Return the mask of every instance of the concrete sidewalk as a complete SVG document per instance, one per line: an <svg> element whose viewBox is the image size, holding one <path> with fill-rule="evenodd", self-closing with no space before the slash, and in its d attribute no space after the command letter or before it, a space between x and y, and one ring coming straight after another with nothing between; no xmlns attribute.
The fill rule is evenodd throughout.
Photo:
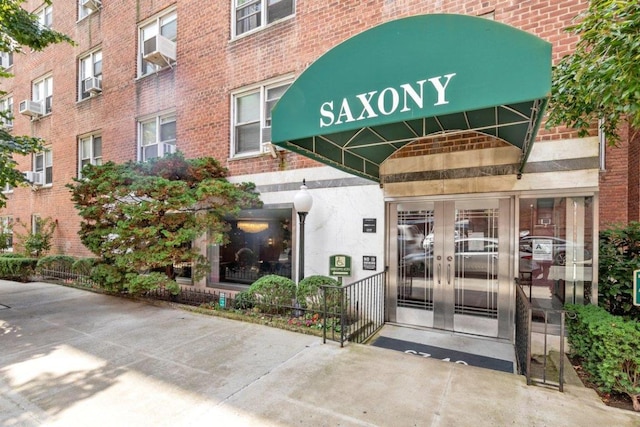
<svg viewBox="0 0 640 427"><path fill-rule="evenodd" d="M272 328L141 303L50 284L0 282L0 426L286 426L300 425L319 426L506 426L640 426L640 415L606 407L592 390L568 384L564 393L539 387L528 387L521 376L414 356L370 346L348 344L344 349L333 343L323 345L320 338Z"/></svg>

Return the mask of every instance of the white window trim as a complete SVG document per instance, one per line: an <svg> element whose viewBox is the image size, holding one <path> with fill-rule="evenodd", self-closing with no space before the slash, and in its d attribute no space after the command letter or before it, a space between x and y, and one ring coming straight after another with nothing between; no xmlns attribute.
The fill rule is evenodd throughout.
<svg viewBox="0 0 640 427"><path fill-rule="evenodd" d="M84 19L93 14L99 13L102 8L101 1L98 10L94 11L91 9L83 6L84 1L86 0L79 0L77 1L78 7L78 21L80 21Z"/></svg>
<svg viewBox="0 0 640 427"><path fill-rule="evenodd" d="M156 126L155 137L155 144L150 144L147 146L158 145L158 156L153 158L159 158L171 153L175 153L177 150L177 115L175 111L171 111L160 114L142 117L137 120L137 161L141 162L145 162L149 160L144 158L143 153L143 125L152 121L155 121ZM165 151L164 149L165 143L160 140L162 119L172 118L176 125L176 138L173 144L168 144L173 146L173 150Z"/></svg>
<svg viewBox="0 0 640 427"><path fill-rule="evenodd" d="M95 49L78 58L78 101L83 101L87 99L91 98L91 96L83 97L83 81L89 78L98 77L102 81L103 74L101 72L97 77L94 73L94 56L99 52L102 56L101 62L105 59L101 48L102 47ZM91 58L91 76L83 76L83 69L82 65L84 60L90 58Z"/></svg>
<svg viewBox="0 0 640 427"><path fill-rule="evenodd" d="M266 29L274 25L277 25L288 20L292 19L296 16L297 8L297 4L299 0L293 0L293 13L285 17L275 21L271 23L266 23L266 18L263 18L261 25L253 29L247 31L240 34L237 34L236 6L237 0L231 0L231 38L232 40L241 38L246 36ZM265 10L264 6L268 0L260 0L263 5L262 10L263 12Z"/></svg>
<svg viewBox="0 0 640 427"><path fill-rule="evenodd" d="M161 67L157 65L154 65L154 70L147 72L143 69L144 62L142 58L144 42L142 34L143 29L153 23L158 27L158 34L160 34L160 20L168 15L175 14L176 28L176 41L175 39L176 46L178 45L177 34L177 28L178 22L177 9L175 6L165 10L138 24L137 33L138 42L137 61L137 78L142 78L151 75L167 68L171 68L175 61L171 64Z"/></svg>
<svg viewBox="0 0 640 427"><path fill-rule="evenodd" d="M48 147L37 153L34 153L33 158L33 162L32 164L34 172L38 172L36 165L36 159L39 155L43 157L43 169L40 171L43 175L43 187L51 187L53 184L53 157L52 148ZM49 166L52 170L51 176L52 176L51 182L46 182L46 171ZM50 166L47 165L47 157L46 153L50 153L51 158L51 162Z"/></svg>
<svg viewBox="0 0 640 427"><path fill-rule="evenodd" d="M11 234L11 241L12 245L6 249L6 252L13 252L13 231L12 227L13 223L13 216L9 215L4 215L6 216L0 216L0 232L8 234Z"/></svg>
<svg viewBox="0 0 640 427"><path fill-rule="evenodd" d="M89 164L96 165L96 157L94 151L94 144L95 138L101 138L101 152L102 154L102 135L99 133L95 133L93 134L85 135L78 137L78 160L77 173L78 179L82 179L82 174L81 172L83 167L82 163L84 159L89 159ZM91 145L91 152L89 157L83 157L83 150L82 146L83 142L88 139L90 139ZM100 164L102 164L103 155L101 154L100 158Z"/></svg>
<svg viewBox="0 0 640 427"><path fill-rule="evenodd" d="M49 5L45 4L39 8L34 11L34 15L38 16L38 21L40 25L46 28L52 28L53 24L53 5ZM41 22L45 18L47 9L51 11L51 21L50 25L46 25L46 23Z"/></svg>
<svg viewBox="0 0 640 427"><path fill-rule="evenodd" d="M53 79L52 75L47 75L32 81L32 100L42 102L43 116L51 114L53 110ZM44 98L39 100L39 93L37 99L36 96L37 92L36 88L41 82L44 86ZM46 112L46 102L47 98L51 98L50 104L51 106L51 111ZM47 81L51 81L51 93L47 94L47 90L48 86Z"/></svg>
<svg viewBox="0 0 640 427"><path fill-rule="evenodd" d="M235 159L239 159L258 156L264 154L263 146L266 142L262 142L262 133L265 126L266 115L265 111L266 91L269 89L293 83L294 79L292 75L286 76L245 87L231 93L231 102L230 109L231 113L230 122L230 158ZM241 153L236 153L236 98L240 96L247 95L260 91L260 131L259 136L260 140L258 149Z"/></svg>
<svg viewBox="0 0 640 427"><path fill-rule="evenodd" d="M0 99L0 110L7 112L14 118L14 108L13 97L11 94ZM0 118L0 122L5 129L13 129L13 119L7 119L3 117Z"/></svg>

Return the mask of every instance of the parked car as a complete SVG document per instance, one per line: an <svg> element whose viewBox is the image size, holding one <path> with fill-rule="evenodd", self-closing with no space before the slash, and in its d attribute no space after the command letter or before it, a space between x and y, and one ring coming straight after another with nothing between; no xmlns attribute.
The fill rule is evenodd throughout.
<svg viewBox="0 0 640 427"><path fill-rule="evenodd" d="M549 248L551 252L551 260L548 262L553 265L563 266L567 265L567 249L570 249L575 246L572 242L557 237L541 236L534 236L528 235L520 238L520 252L530 254L535 259L534 249L533 245L535 241L546 241L551 243L551 248ZM583 251L584 261L589 261L592 257L591 252L586 248L582 247L581 250ZM573 254L569 253L569 257Z"/></svg>

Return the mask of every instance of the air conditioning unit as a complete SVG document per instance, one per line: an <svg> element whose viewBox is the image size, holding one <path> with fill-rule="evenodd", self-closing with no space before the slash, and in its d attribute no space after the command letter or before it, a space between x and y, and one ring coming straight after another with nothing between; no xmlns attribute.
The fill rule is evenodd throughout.
<svg viewBox="0 0 640 427"><path fill-rule="evenodd" d="M93 12L98 11L101 5L101 1L99 0L81 0L81 2L82 6L86 8L91 10Z"/></svg>
<svg viewBox="0 0 640 427"><path fill-rule="evenodd" d="M148 39L143 42L143 56L144 60L159 66L165 66L170 64L176 60L176 43L161 35L157 35Z"/></svg>
<svg viewBox="0 0 640 427"><path fill-rule="evenodd" d="M25 100L20 102L19 107L19 113L25 115L33 117L38 117L43 115L42 103L38 101Z"/></svg>
<svg viewBox="0 0 640 427"><path fill-rule="evenodd" d="M24 176L27 181L34 185L41 186L44 184L44 176L42 172L26 171L28 172L24 172Z"/></svg>
<svg viewBox="0 0 640 427"><path fill-rule="evenodd" d="M84 80L84 90L92 94L96 94L101 92L102 90L102 82L100 78L95 77L91 77Z"/></svg>

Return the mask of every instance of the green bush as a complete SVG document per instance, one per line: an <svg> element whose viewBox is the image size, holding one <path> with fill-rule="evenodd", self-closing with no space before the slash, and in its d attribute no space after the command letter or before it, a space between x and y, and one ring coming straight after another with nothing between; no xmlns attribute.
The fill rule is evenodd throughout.
<svg viewBox="0 0 640 427"><path fill-rule="evenodd" d="M237 309L242 310L252 309L255 304L255 300L252 294L248 291L244 291L236 294L234 299L234 303L233 307Z"/></svg>
<svg viewBox="0 0 640 427"><path fill-rule="evenodd" d="M10 252L8 253L0 253L0 258L24 258L26 257L22 254L14 253Z"/></svg>
<svg viewBox="0 0 640 427"><path fill-rule="evenodd" d="M640 325L635 321L612 315L602 308L591 305L584 306L570 305L566 307L568 312L567 320L568 338L573 354L581 358L583 362L583 367L589 374L597 385L604 391L615 391L628 394L632 398L634 410L640 411Z"/></svg>
<svg viewBox="0 0 640 427"><path fill-rule="evenodd" d="M29 258L10 256L0 257L0 278L8 280L12 280L26 282L34 275L37 262L37 260L33 258Z"/></svg>
<svg viewBox="0 0 640 427"><path fill-rule="evenodd" d="M90 278L94 283L103 288L110 291L120 291L124 289L124 280L125 278L122 272L116 267L110 264L104 263L98 263L91 271Z"/></svg>
<svg viewBox="0 0 640 427"><path fill-rule="evenodd" d="M283 307L291 307L293 301L295 297L296 289L295 283L290 279L282 276L274 275L267 275L260 278L253 283L248 290L248 293L254 298L256 302L255 306L260 310L266 313L280 312Z"/></svg>
<svg viewBox="0 0 640 427"><path fill-rule="evenodd" d="M299 283L297 289L297 300L303 308L307 308L312 310L319 311L324 309L322 286L331 286L337 288L341 287L338 281L328 276L314 275L302 279ZM340 291L337 289L326 289L327 295L327 310L331 312L338 311L340 304Z"/></svg>
<svg viewBox="0 0 640 427"><path fill-rule="evenodd" d="M75 261L75 257L64 255L50 255L41 258L37 261L36 272L39 273L43 270L62 270L71 271L72 266Z"/></svg>
<svg viewBox="0 0 640 427"><path fill-rule="evenodd" d="M75 260L71 267L72 272L78 274L86 276L90 276L92 268L100 261L95 258L81 258Z"/></svg>
<svg viewBox="0 0 640 427"><path fill-rule="evenodd" d="M126 275L126 287L129 291L130 294L138 295L150 290L160 289L159 288L168 290L172 295L176 295L180 293L180 287L176 281L169 278L166 274L157 272L152 272L145 274L141 274L131 273Z"/></svg>
<svg viewBox="0 0 640 427"><path fill-rule="evenodd" d="M640 307L633 306L633 271L640 269L640 222L630 222L627 224L614 226L600 233L599 246L599 275L598 290L599 296L598 303L610 313L640 319Z"/></svg>

